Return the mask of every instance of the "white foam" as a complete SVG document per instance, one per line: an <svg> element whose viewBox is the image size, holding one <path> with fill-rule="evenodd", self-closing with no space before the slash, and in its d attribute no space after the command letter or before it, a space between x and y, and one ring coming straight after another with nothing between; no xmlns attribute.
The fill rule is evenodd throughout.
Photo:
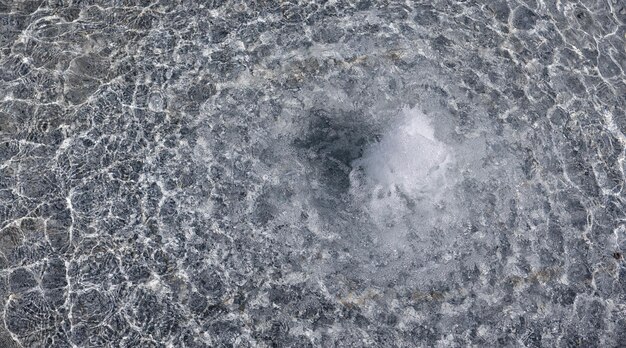
<svg viewBox="0 0 626 348"><path fill-rule="evenodd" d="M378 226L380 240L394 249L405 243L404 238L411 230L411 225L418 221L423 225L428 225L428 221L433 220L437 206L448 190L449 182L447 173L454 163L453 153L448 146L436 138L435 129L428 117L415 108L413 109L404 109L398 122L384 133L380 141L367 148L361 158L355 161L351 175L351 192L357 204L362 204L374 223Z"/></svg>
<svg viewBox="0 0 626 348"><path fill-rule="evenodd" d="M383 137L380 142L367 149L363 156L356 164L364 169L366 177L384 188L392 188L396 186L407 193L416 193L432 191L443 177L446 166L452 162L452 156L444 144L438 141L434 135L434 130L427 117L415 109L404 110L405 118L402 123L389 130Z"/></svg>

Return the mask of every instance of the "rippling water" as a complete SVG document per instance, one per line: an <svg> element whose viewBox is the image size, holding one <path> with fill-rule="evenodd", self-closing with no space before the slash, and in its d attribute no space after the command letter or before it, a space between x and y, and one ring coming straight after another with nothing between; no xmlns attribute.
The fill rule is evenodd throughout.
<svg viewBox="0 0 626 348"><path fill-rule="evenodd" d="M626 222L624 185L626 165L626 7L620 0L558 1L546 0L438 1L139 1L0 1L0 296L1 302L0 347L362 347L499 346L620 347L626 342Z"/></svg>

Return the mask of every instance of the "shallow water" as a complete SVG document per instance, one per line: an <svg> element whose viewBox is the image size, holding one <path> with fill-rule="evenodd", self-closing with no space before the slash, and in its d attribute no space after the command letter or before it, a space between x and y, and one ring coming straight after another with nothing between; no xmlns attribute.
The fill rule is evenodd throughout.
<svg viewBox="0 0 626 348"><path fill-rule="evenodd" d="M626 341L626 222L624 185L626 165L626 7L619 1L319 1L37 1L0 1L0 251L1 347L295 347L548 346L618 347Z"/></svg>

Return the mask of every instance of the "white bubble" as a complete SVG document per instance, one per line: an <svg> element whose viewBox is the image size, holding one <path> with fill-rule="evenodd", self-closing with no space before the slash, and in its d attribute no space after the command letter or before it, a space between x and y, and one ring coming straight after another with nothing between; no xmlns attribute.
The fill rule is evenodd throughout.
<svg viewBox="0 0 626 348"><path fill-rule="evenodd" d="M415 109L404 109L399 121L385 132L379 142L370 145L364 152L362 157L354 162L351 177L351 192L355 201L369 214L373 223L377 225L381 242L393 249L406 244L406 236L415 229L415 225L427 226L433 225L450 187L451 181L449 173L455 162L453 152L447 145L436 138L435 129L426 115Z"/></svg>
<svg viewBox="0 0 626 348"><path fill-rule="evenodd" d="M160 112L164 110L165 106L165 100L163 96L160 92L153 92L149 95L148 102L148 109L155 112Z"/></svg>

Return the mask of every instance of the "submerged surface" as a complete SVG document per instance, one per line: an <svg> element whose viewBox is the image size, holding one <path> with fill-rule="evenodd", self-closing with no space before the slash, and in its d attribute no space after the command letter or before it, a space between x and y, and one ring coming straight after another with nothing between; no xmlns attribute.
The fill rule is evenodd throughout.
<svg viewBox="0 0 626 348"><path fill-rule="evenodd" d="M0 259L0 347L337 347L504 346L617 347L626 343L626 214L624 186L626 163L626 8L622 1L314 1L0 1Z"/></svg>

